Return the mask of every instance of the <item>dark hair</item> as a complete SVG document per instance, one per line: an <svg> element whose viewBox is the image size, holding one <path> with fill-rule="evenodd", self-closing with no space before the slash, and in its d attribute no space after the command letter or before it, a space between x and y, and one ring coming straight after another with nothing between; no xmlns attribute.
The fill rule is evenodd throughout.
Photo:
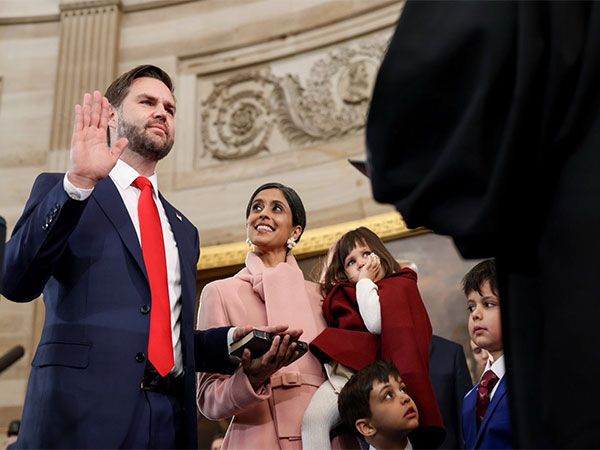
<svg viewBox="0 0 600 450"><path fill-rule="evenodd" d="M378 381L384 383L388 381L391 376L400 382L402 377L393 362L386 360L377 360L363 368L353 375L340 392L338 399L338 408L341 418L346 426L351 430L360 435L355 426L356 421L363 418L370 418L372 414L370 409L369 400L374 381Z"/></svg>
<svg viewBox="0 0 600 450"><path fill-rule="evenodd" d="M174 90L170 76L163 70L156 66L150 65L140 65L121 75L112 82L105 92L105 96L114 108L118 108L128 93L131 85L135 79L142 78L144 77L157 79L163 82L173 94Z"/></svg>
<svg viewBox="0 0 600 450"><path fill-rule="evenodd" d="M482 296L481 288L485 281L489 281L490 288L495 295L498 296L498 288L496 270L496 264L494 259L489 259L481 262L474 266L462 279L462 285L464 293L467 297L470 292L476 291Z"/></svg>
<svg viewBox="0 0 600 450"><path fill-rule="evenodd" d="M333 254L325 272L321 285L322 294L326 295L331 291L336 284L343 281L347 281L344 262L348 254L359 244L363 244L369 247L371 251L375 253L379 256L383 270L385 271L384 277L388 277L400 269L400 265L386 247L379 237L373 232L365 227L360 227L343 234L334 245Z"/></svg>
<svg viewBox="0 0 600 450"><path fill-rule="evenodd" d="M300 225L302 229L300 234L295 242L298 242L305 229L306 223L306 214L304 206L301 199L294 189L276 182L271 182L262 185L256 189L251 196L246 209L246 219L248 218L251 210L252 203L257 194L266 189L277 189L281 191L285 198L290 208L292 215L292 225L295 226Z"/></svg>

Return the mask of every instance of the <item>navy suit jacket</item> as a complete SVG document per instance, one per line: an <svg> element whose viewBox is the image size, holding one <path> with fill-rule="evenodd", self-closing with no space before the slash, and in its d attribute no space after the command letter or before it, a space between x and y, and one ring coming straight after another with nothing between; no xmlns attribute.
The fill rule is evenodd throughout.
<svg viewBox="0 0 600 450"><path fill-rule="evenodd" d="M489 404L479 429L477 429L475 409L478 383L466 396L463 403L462 414L463 431L466 449L511 449L510 423L506 390L506 377L502 377L499 383L496 391Z"/></svg>
<svg viewBox="0 0 600 450"><path fill-rule="evenodd" d="M435 395L446 430L446 437L439 449L463 449L463 439L461 425L461 409L464 396L472 387L472 383L465 357L463 347L459 344L432 334L429 353L429 375Z"/></svg>
<svg viewBox="0 0 600 450"><path fill-rule="evenodd" d="M40 341L33 359L19 436L14 448L119 448L128 431L145 366L149 324L150 291L139 241L129 215L112 180L108 177L97 184L90 198L82 202L69 198L63 188L63 174L45 173L36 178L30 197L6 247L3 279L0 291L6 298L19 302L31 301L42 293L45 305L45 321ZM185 391L182 398L186 447L196 448L195 371L223 371L229 368L226 339L227 327L201 332L193 330L196 282L196 266L199 255L199 240L196 228L160 196L172 229L179 253L182 291L181 330Z"/></svg>

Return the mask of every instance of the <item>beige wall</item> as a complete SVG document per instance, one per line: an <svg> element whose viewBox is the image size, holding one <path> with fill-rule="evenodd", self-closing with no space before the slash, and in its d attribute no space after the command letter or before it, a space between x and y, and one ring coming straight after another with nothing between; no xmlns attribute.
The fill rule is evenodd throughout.
<svg viewBox="0 0 600 450"><path fill-rule="evenodd" d="M53 93L58 45L59 22L45 22L30 24L0 24L0 76L2 80L0 90L0 214L6 219L9 230L13 227L28 197L30 187L37 173L44 170L49 138L53 104ZM11 419L20 417L32 352L37 340L36 321L41 318L40 309L35 302L23 305L11 303L2 298L0 302L0 354L17 345L23 345L26 349L25 357L12 367L0 375L0 432L3 433ZM7 5L2 4L2 13Z"/></svg>
<svg viewBox="0 0 600 450"><path fill-rule="evenodd" d="M178 104L176 146L159 168L159 183L164 194L200 229L202 246L244 240L244 209L249 196L256 186L268 181L279 181L295 187L305 202L311 229L392 211L390 206L379 205L372 200L368 180L346 163L346 158L364 156L364 119L375 74L403 2L387 0L83 0L0 0L0 213L12 228L20 215L36 174L45 170L65 170L68 165L68 141L54 138L57 132L69 133L73 105L64 103L95 87L84 52L91 48L105 56L104 70L118 74L144 62L159 65L173 76ZM19 415L25 391L28 370L43 318L43 304L39 301L23 305L0 299L0 354L18 343L26 346L26 357L0 376L0 433L11 418ZM105 37L108 9L112 5L119 7L115 33ZM438 283L440 292L432 303L436 309L456 286L445 292L444 283L456 283L456 275ZM435 318L435 329L450 338L455 335L455 327ZM84 13L84 25L69 25ZM434 243L419 253L437 252ZM105 41L116 37L114 49Z"/></svg>

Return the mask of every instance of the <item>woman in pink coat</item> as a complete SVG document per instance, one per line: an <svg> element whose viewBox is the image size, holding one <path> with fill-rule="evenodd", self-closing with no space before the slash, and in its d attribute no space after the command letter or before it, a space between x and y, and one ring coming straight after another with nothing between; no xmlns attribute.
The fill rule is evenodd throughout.
<svg viewBox="0 0 600 450"><path fill-rule="evenodd" d="M301 237L306 222L303 204L294 190L278 183L268 183L258 188L252 195L246 211L248 241L253 247L246 257L246 267L233 277L209 283L202 291L197 326L202 329L218 326L251 324L255 327L282 324L303 329L302 340L310 342L324 329L325 323L321 310L322 297L317 284L306 281L293 256L288 254ZM285 367L284 357L258 358L249 365L247 360L231 375L199 373L197 403L202 415L215 420L234 416L223 443L223 449L301 449L301 428L302 417L312 395L324 380L322 366L316 358L309 353Z"/></svg>

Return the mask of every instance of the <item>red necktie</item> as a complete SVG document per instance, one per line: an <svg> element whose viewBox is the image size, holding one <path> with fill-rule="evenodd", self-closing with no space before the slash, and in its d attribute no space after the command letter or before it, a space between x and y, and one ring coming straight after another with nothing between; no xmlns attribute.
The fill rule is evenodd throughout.
<svg viewBox="0 0 600 450"><path fill-rule="evenodd" d="M477 427L479 428L485 414L490 401L490 394L498 380L498 378L492 370L487 370L483 375L481 380L477 389L476 406L476 411Z"/></svg>
<svg viewBox="0 0 600 450"><path fill-rule="evenodd" d="M151 297L150 326L148 344L148 358L161 376L166 376L174 364L171 332L169 295L164 244L162 230L158 210L152 196L152 184L146 177L137 177L132 184L140 189L141 193L138 202L138 212L140 228L142 252L150 287Z"/></svg>

